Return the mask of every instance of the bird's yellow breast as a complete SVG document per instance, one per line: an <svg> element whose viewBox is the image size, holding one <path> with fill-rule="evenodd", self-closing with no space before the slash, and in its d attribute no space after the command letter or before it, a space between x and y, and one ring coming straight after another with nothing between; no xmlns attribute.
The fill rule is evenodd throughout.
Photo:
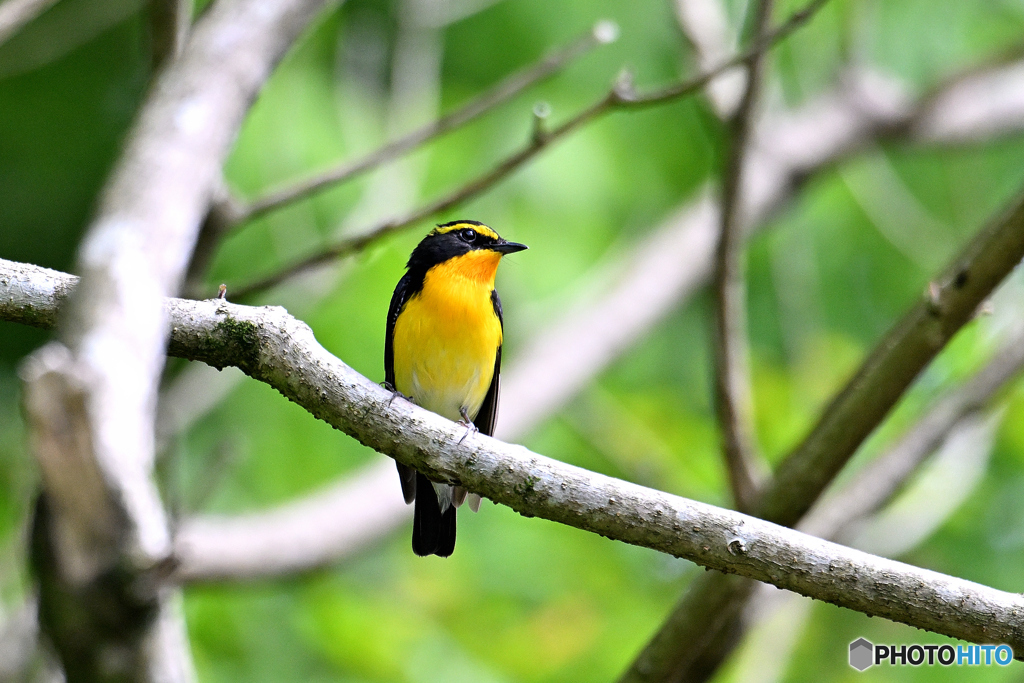
<svg viewBox="0 0 1024 683"><path fill-rule="evenodd" d="M492 380L496 353L502 342L501 324L494 310L491 294L500 254L479 250L451 259L431 268L426 274L422 289L409 299L395 324L393 345L396 389L421 406L452 420L459 420L462 408L473 419L478 413Z"/></svg>

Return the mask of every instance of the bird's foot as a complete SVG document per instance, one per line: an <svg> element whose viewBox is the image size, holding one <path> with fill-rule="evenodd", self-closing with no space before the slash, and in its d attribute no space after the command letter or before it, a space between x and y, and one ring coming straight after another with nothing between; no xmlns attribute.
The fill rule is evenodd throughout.
<svg viewBox="0 0 1024 683"><path fill-rule="evenodd" d="M389 408L396 398L401 398L412 403L413 401L412 397L405 395L396 389L393 385L388 382L383 382L382 385L386 390L390 391L392 395L387 404Z"/></svg>
<svg viewBox="0 0 1024 683"><path fill-rule="evenodd" d="M471 434L479 431L476 426L469 417L465 407L460 408L460 414L462 419L457 422L466 428L466 432L458 442L460 444Z"/></svg>

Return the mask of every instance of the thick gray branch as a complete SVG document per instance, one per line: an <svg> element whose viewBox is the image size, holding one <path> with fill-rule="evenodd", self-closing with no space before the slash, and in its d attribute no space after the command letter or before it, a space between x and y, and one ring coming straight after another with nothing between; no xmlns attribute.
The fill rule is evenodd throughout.
<svg viewBox="0 0 1024 683"><path fill-rule="evenodd" d="M154 417L157 386L165 358L167 322L162 300L177 291L220 168L248 108L277 61L324 4L324 0L224 0L211 6L178 58L169 63L152 88L102 196L97 218L87 233L77 261L83 279L60 314L59 339L32 356L24 366L26 412L31 442L40 464L44 490L35 518L33 564L40 587L40 620L69 672L82 680L188 681L193 677L182 619L175 609L175 596L160 586L172 545L166 517L151 477L154 452Z"/></svg>
<svg viewBox="0 0 1024 683"><path fill-rule="evenodd" d="M398 485L393 463L389 460L370 465L336 485L267 511L243 515L225 516L207 515L186 521L179 530L175 544L180 567L176 575L183 582L227 580L235 581L307 571L336 562L339 556L349 554L378 541L411 515L411 508L405 505Z"/></svg>
<svg viewBox="0 0 1024 683"><path fill-rule="evenodd" d="M537 516L697 562L701 565L771 583L805 595L955 637L980 642L1005 642L1024 653L1024 598L836 545L768 522L583 470L479 434L465 438L462 427L404 401L391 403L391 394L345 365L318 345L309 327L277 307L251 308L216 300L192 301L172 299L165 304L173 325L169 353L220 367L234 364L253 377L267 383L317 417L366 444L441 481L459 483L527 516ZM57 297L44 291L27 291L47 278L26 276L27 267L0 261L0 315L6 319L25 315L19 311ZM69 286L67 276L54 278L52 288Z"/></svg>

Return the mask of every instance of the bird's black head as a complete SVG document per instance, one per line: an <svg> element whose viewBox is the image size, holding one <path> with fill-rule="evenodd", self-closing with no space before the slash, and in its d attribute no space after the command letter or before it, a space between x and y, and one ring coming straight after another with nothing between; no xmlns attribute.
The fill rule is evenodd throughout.
<svg viewBox="0 0 1024 683"><path fill-rule="evenodd" d="M526 249L526 245L507 241L500 237L493 229L477 221L461 220L439 225L426 236L413 251L406 267L411 271L425 272L434 266L475 250L485 250L505 254L516 252Z"/></svg>

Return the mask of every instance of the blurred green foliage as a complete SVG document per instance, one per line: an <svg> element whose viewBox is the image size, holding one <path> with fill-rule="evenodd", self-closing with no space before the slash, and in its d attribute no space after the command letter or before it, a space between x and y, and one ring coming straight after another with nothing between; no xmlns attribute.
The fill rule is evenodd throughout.
<svg viewBox="0 0 1024 683"><path fill-rule="evenodd" d="M461 514L458 551L448 560L412 556L406 528L341 566L278 582L190 587L185 596L194 656L203 681L495 682L608 681L625 668L699 569L694 565L486 504L479 515ZM693 71L693 61L666 1L553 3L543 0L449 3L352 0L327 14L284 61L249 116L225 171L230 184L247 197L364 151L447 110L607 17L621 25L621 40L598 50L495 112L386 169L265 216L231 235L217 256L207 284L246 282L345 233L356 231L453 188L525 142L535 101L548 101L556 122L602 95L622 66L633 70L639 88L661 85ZM929 277L1024 181L1024 137L961 150L877 149L818 176L750 247L750 317L759 440L775 462L804 435L825 403L882 334L923 291ZM499 277L506 318L506 367L512 367L524 342L599 282L630 247L716 176L721 160L724 130L700 97L641 112L612 115L577 133L481 197L437 219L479 219L532 249L505 264ZM146 24L137 4L64 0L0 50L0 256L66 270L150 75ZM595 470L716 504L728 504L709 395L708 296L704 292L668 318L523 442L539 452ZM795 107L829 87L850 59L866 61L921 93L942 77L1011 46L1024 30L1024 6L1018 0L833 1L815 21L776 50L768 101ZM319 487L379 456L309 416L264 385L247 380L170 448L166 488L176 511L257 510ZM1005 412L986 475L961 508L905 560L1007 590L1020 592L1024 547L1024 394L1016 387L1002 400ZM340 268L325 292L268 295L308 321L325 347L374 380L382 379L383 317L406 256L429 226L425 223L373 247ZM1019 664L997 670L875 669L861 675L846 666L847 643L861 635L875 642L942 642L940 637L817 603L802 623L791 658L778 660L784 680L1008 680L1021 675ZM0 322L0 604L14 604L29 590L22 563L26 514L37 480L20 425L15 364L46 335ZM992 325L973 322L927 373L858 458L861 462L912 421L930 397L979 366L992 348ZM397 56L412 44L422 50L413 96L398 95ZM431 28L410 21L414 8L466 8L466 16ZM739 665L730 663L719 680L742 680ZM220 470L209 497L195 492ZM734 20L742 15L742 2L729 3ZM785 0L778 17L803 3Z"/></svg>

